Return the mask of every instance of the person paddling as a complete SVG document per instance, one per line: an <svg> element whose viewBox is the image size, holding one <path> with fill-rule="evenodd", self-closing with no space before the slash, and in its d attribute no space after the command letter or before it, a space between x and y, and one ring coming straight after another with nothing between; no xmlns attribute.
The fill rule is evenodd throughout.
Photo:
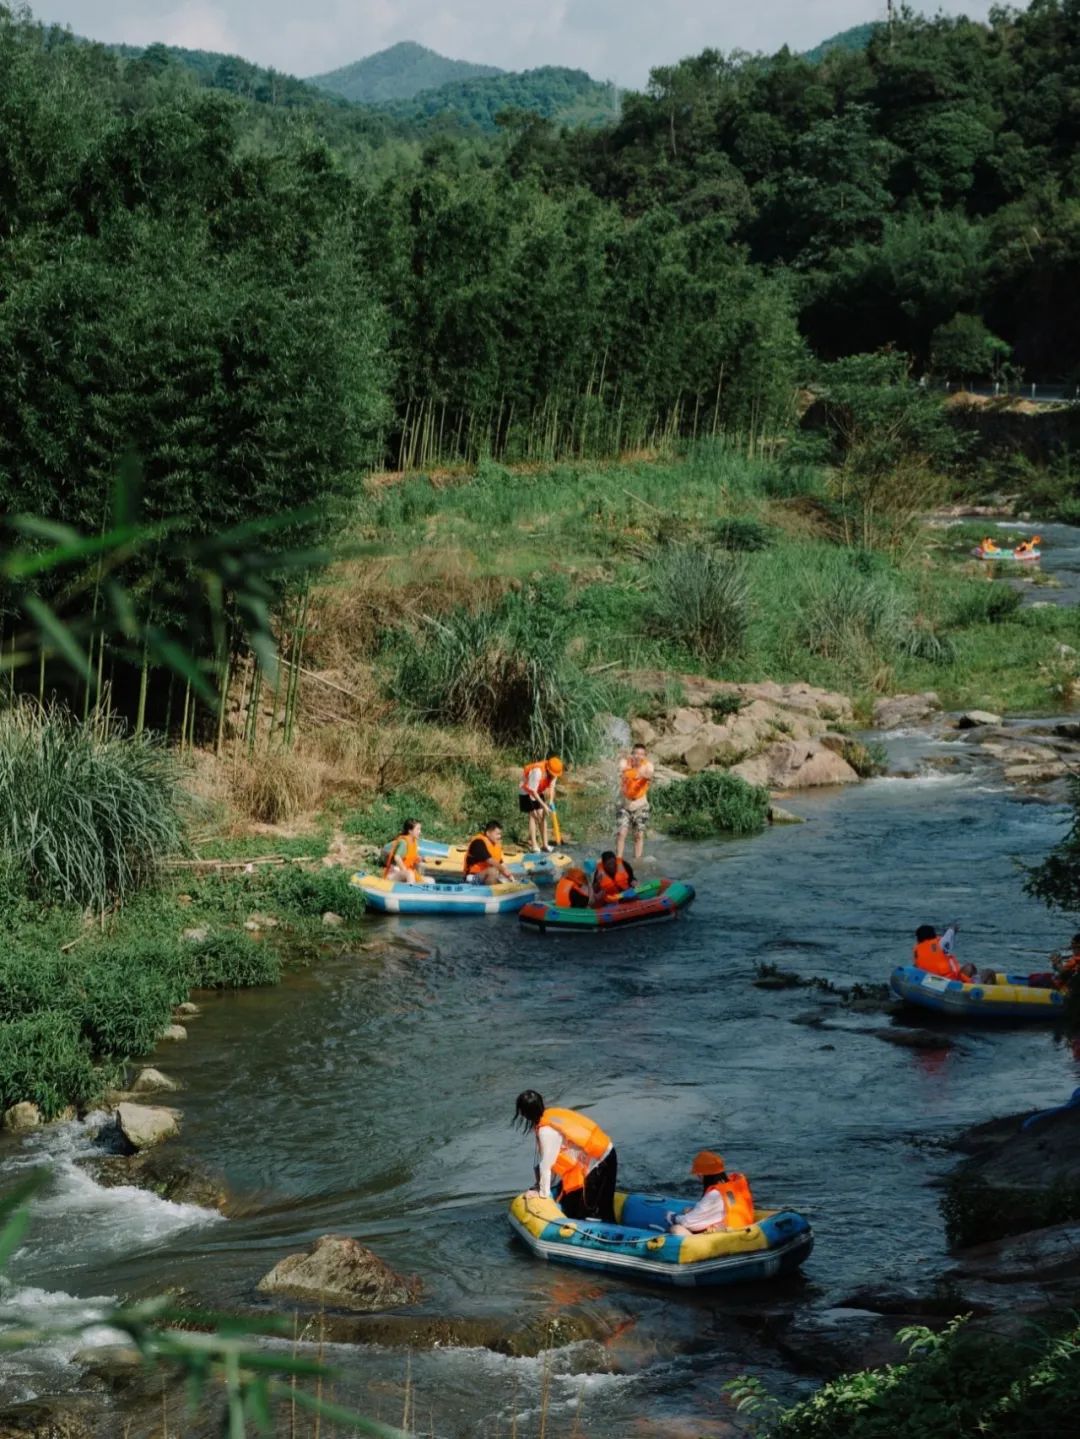
<svg viewBox="0 0 1080 1439"><path fill-rule="evenodd" d="M560 1182L558 1202L566 1217L580 1219L593 1218L615 1224L614 1200L617 1175L617 1154L610 1137L590 1118L573 1110L547 1106L538 1091L526 1090L517 1096L513 1122L534 1135L536 1143L536 1188L528 1191L528 1197L551 1198L553 1177Z"/></svg>
<svg viewBox="0 0 1080 1439"><path fill-rule="evenodd" d="M514 877L504 861L502 842L502 827L499 821L491 820L471 839L466 853L465 868L465 879L467 883L482 885L494 885L504 882L514 882Z"/></svg>
<svg viewBox="0 0 1080 1439"><path fill-rule="evenodd" d="M404 820L399 836L390 844L383 877L398 882L414 884L432 882L424 874L419 851L419 842L421 835L421 823L411 818Z"/></svg>
<svg viewBox="0 0 1080 1439"><path fill-rule="evenodd" d="M955 941L959 926L955 923L946 928L941 937L933 925L921 925L916 929L912 960L914 966L932 974L969 983L975 980L977 973L974 965L960 966L955 957Z"/></svg>
<svg viewBox="0 0 1080 1439"><path fill-rule="evenodd" d="M632 830L634 837L634 860L641 861L650 813L648 798L649 786L654 774L654 767L648 758L645 744L638 743L633 746L630 755L620 759L620 790L616 813L616 856L622 860L628 832Z"/></svg>
<svg viewBox="0 0 1080 1439"><path fill-rule="evenodd" d="M691 1173L701 1178L702 1198L689 1210L669 1216L669 1230L673 1235L688 1236L692 1234L746 1228L754 1223L755 1212L751 1189L745 1176L737 1171L727 1172L723 1157L704 1149L693 1160Z"/></svg>
<svg viewBox="0 0 1080 1439"><path fill-rule="evenodd" d="M551 852L548 836L548 817L553 811L557 781L564 771L563 762L556 756L550 756L547 760L531 762L523 767L522 778L519 788L519 811L528 816L529 845L531 851Z"/></svg>

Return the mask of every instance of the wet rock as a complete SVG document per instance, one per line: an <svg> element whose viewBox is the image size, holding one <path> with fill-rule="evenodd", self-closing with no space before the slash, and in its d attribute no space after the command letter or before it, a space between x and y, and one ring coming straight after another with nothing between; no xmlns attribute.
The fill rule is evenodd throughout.
<svg viewBox="0 0 1080 1439"><path fill-rule="evenodd" d="M76 1351L71 1362L83 1370L84 1375L100 1380L109 1388L121 1387L130 1382L142 1368L142 1358L138 1350L132 1346L118 1344L86 1348Z"/></svg>
<svg viewBox="0 0 1080 1439"><path fill-rule="evenodd" d="M772 744L758 755L734 766L731 772L754 784L777 790L788 790L855 783L861 778L844 759L818 741L783 741Z"/></svg>
<svg viewBox="0 0 1080 1439"><path fill-rule="evenodd" d="M306 1253L285 1256L258 1284L259 1292L283 1295L313 1303L326 1303L356 1311L372 1311L411 1303L419 1297L422 1287L419 1277L402 1277L370 1250L351 1237L328 1235L318 1239Z"/></svg>
<svg viewBox="0 0 1080 1439"><path fill-rule="evenodd" d="M187 1039L187 1030L183 1025L176 1023L166 1025L161 1034L161 1039L169 1041L181 1041Z"/></svg>
<svg viewBox="0 0 1080 1439"><path fill-rule="evenodd" d="M2 1123L3 1130L10 1133L21 1134L34 1130L42 1125L43 1119L41 1112L37 1105L28 1101L21 1101L11 1106L3 1112Z"/></svg>
<svg viewBox="0 0 1080 1439"><path fill-rule="evenodd" d="M208 926L196 926L184 929L181 933L181 940L185 942L196 944L205 942L209 937L210 932Z"/></svg>
<svg viewBox="0 0 1080 1439"><path fill-rule="evenodd" d="M116 1125L122 1137L134 1151L143 1151L179 1134L179 1113L174 1109L122 1102L116 1109Z"/></svg>
<svg viewBox="0 0 1080 1439"><path fill-rule="evenodd" d="M335 912L331 911L323 912L322 919L322 923L325 928L339 928L343 926L345 922L343 917Z"/></svg>
<svg viewBox="0 0 1080 1439"><path fill-rule="evenodd" d="M96 1396L83 1394L68 1394L39 1397L0 1408L0 1439L15 1439L24 1435L37 1439L90 1439L97 1432L96 1421L100 1416L100 1400Z"/></svg>
<svg viewBox="0 0 1080 1439"><path fill-rule="evenodd" d="M657 732L648 720L638 717L630 721L631 738L634 742L643 744L649 747L653 745L658 737Z"/></svg>
<svg viewBox="0 0 1080 1439"><path fill-rule="evenodd" d="M927 691L917 694L895 696L879 700L875 703L873 711L873 726L880 729L895 729L917 724L929 718L942 707L936 693Z"/></svg>
<svg viewBox="0 0 1080 1439"><path fill-rule="evenodd" d="M1062 778L1069 774L1071 767L1063 761L1052 761L1041 763L1030 763L1007 765L1003 771L1004 778L1012 783L1025 784L1043 784Z"/></svg>
<svg viewBox="0 0 1080 1439"><path fill-rule="evenodd" d="M804 818L775 804L770 804L768 812L768 820L770 824L800 824L806 822Z"/></svg>
<svg viewBox="0 0 1080 1439"><path fill-rule="evenodd" d="M194 1205L224 1214L238 1212L238 1205L221 1178L212 1174L195 1160L169 1146L164 1149L151 1149L131 1155L117 1154L88 1159L85 1163L97 1182L104 1188L131 1186L151 1192L170 1202Z"/></svg>
<svg viewBox="0 0 1080 1439"><path fill-rule="evenodd" d="M174 1010L175 1014L184 1018L190 1018L198 1016L201 1012L199 1006L191 1001L184 1001L177 1005Z"/></svg>
<svg viewBox="0 0 1080 1439"><path fill-rule="evenodd" d="M972 1301L950 1284L929 1292L914 1284L890 1283L888 1287L866 1286L858 1289L838 1301L838 1308L861 1310L881 1315L901 1315L911 1319L934 1317L951 1318L960 1313L987 1314L992 1306L985 1302Z"/></svg>
<svg viewBox="0 0 1080 1439"><path fill-rule="evenodd" d="M969 1248L958 1253L959 1262L950 1273L951 1277L977 1279L998 1285L1037 1280L1053 1280L1080 1276L1080 1223L1075 1221L1038 1229L1013 1237L998 1240Z"/></svg>
<svg viewBox="0 0 1080 1439"><path fill-rule="evenodd" d="M999 726L1002 722L1001 716L988 711L974 709L962 713L956 718L955 728L963 730L987 726Z"/></svg>
<svg viewBox="0 0 1080 1439"><path fill-rule="evenodd" d="M131 1083L130 1090L131 1094L145 1094L157 1092L171 1092L180 1089L179 1084L159 1070L152 1067L143 1067Z"/></svg>
<svg viewBox="0 0 1080 1439"><path fill-rule="evenodd" d="M954 1047L953 1042L948 1036L923 1029L906 1029L892 1028L866 1031L881 1040L896 1046L920 1050L946 1050Z"/></svg>
<svg viewBox="0 0 1080 1439"><path fill-rule="evenodd" d="M1014 1116L991 1125L978 1126L960 1137L957 1146L974 1145L974 1155L960 1167L964 1177L978 1177L984 1184L1011 1190L1080 1189L1080 1105L1039 1119L1027 1129L1021 1127L1026 1116Z"/></svg>
<svg viewBox="0 0 1080 1439"><path fill-rule="evenodd" d="M907 1358L907 1350L895 1338L896 1332L913 1322L928 1323L927 1318L900 1314L883 1315L866 1310L838 1307L813 1311L795 1317L777 1336L779 1351L803 1369L825 1378L881 1365L898 1363ZM931 1320L927 1327L936 1327Z"/></svg>

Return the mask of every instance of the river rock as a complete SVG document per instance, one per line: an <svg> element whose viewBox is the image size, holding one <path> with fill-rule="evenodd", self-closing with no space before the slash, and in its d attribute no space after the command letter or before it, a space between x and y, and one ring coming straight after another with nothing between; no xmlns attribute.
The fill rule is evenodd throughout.
<svg viewBox="0 0 1080 1439"><path fill-rule="evenodd" d="M884 1315L864 1310L836 1306L823 1310L814 1310L797 1316L776 1338L780 1351L800 1366L826 1378L881 1365L901 1363L907 1356L907 1349L895 1338L896 1332L913 1322L913 1316L898 1314ZM932 1327L941 1327L946 1321L921 1316L914 1321Z"/></svg>
<svg viewBox="0 0 1080 1439"><path fill-rule="evenodd" d="M179 1134L179 1113L171 1108L149 1106L125 1102L118 1105L116 1112L116 1123L121 1135L135 1151L145 1150Z"/></svg>
<svg viewBox="0 0 1080 1439"><path fill-rule="evenodd" d="M772 744L758 755L733 766L731 771L753 784L762 785L772 790L788 790L859 782L859 775L841 756L817 741L797 741L789 740Z"/></svg>
<svg viewBox="0 0 1080 1439"><path fill-rule="evenodd" d="M929 718L941 708L939 697L935 692L928 691L917 694L899 695L875 701L873 712L873 724L875 728L890 730L918 724Z"/></svg>
<svg viewBox="0 0 1080 1439"><path fill-rule="evenodd" d="M162 1040L173 1041L181 1041L187 1039L187 1030L183 1025L176 1023L171 1023L163 1029L160 1036Z"/></svg>
<svg viewBox="0 0 1080 1439"><path fill-rule="evenodd" d="M982 1125L960 1136L956 1146L974 1148L973 1156L960 1166L960 1173L967 1178L975 1177L992 1187L1039 1190L1051 1188L1080 1189L1080 1105L1038 1119L1026 1130L1021 1125L1028 1116L1020 1115L989 1125Z"/></svg>
<svg viewBox="0 0 1080 1439"><path fill-rule="evenodd" d="M1012 783L1037 785L1051 782L1064 777L1070 773L1070 766L1060 760L1040 763L1030 763L1007 765L1003 771L1004 778Z"/></svg>
<svg viewBox="0 0 1080 1439"><path fill-rule="evenodd" d="M1029 1231L1020 1235L970 1247L957 1254L959 1262L951 1272L951 1277L977 1279L996 1284L1007 1284L1037 1280L1051 1280L1080 1276L1080 1223L1075 1221Z"/></svg>
<svg viewBox="0 0 1080 1439"><path fill-rule="evenodd" d="M328 1235L320 1237L307 1252L286 1256L258 1283L259 1292L283 1295L313 1303L326 1303L350 1310L366 1312L412 1303L419 1297L422 1287L419 1277L403 1277L353 1237Z"/></svg>
<svg viewBox="0 0 1080 1439"><path fill-rule="evenodd" d="M776 804L770 804L768 811L768 823L773 824L800 824L806 822L804 818Z"/></svg>
<svg viewBox="0 0 1080 1439"><path fill-rule="evenodd" d="M652 746L658 737L657 732L649 721L641 716L630 721L631 736L634 743L644 744L647 748Z"/></svg>
<svg viewBox="0 0 1080 1439"><path fill-rule="evenodd" d="M37 1105L29 1101L21 1101L11 1106L3 1112L2 1125L3 1130L10 1133L21 1134L34 1130L42 1125L43 1119L41 1112Z"/></svg>
<svg viewBox="0 0 1080 1439"><path fill-rule="evenodd" d="M209 937L210 932L208 926L196 926L184 929L181 933L181 940L185 942L196 944L204 943Z"/></svg>
<svg viewBox="0 0 1080 1439"><path fill-rule="evenodd" d="M129 1092L133 1094L147 1094L157 1092L171 1092L180 1089L179 1084L159 1070L152 1067L143 1067L131 1083Z"/></svg>
<svg viewBox="0 0 1080 1439"><path fill-rule="evenodd" d="M222 1179L206 1169L196 1160L170 1146L129 1154L115 1154L90 1158L84 1162L98 1184L105 1188L130 1186L145 1190L173 1203L193 1205L223 1214L241 1212L239 1206Z"/></svg>
<svg viewBox="0 0 1080 1439"><path fill-rule="evenodd" d="M1000 726L1002 722L1001 716L988 711L973 709L960 714L955 721L955 728L964 730L986 726Z"/></svg>
<svg viewBox="0 0 1080 1439"><path fill-rule="evenodd" d="M946 1050L954 1047L954 1042L948 1036L923 1029L875 1029L868 1032L878 1039L896 1046L922 1050Z"/></svg>
<svg viewBox="0 0 1080 1439"><path fill-rule="evenodd" d="M198 1016L201 1012L199 1006L191 1001L184 1001L175 1006L174 1013L179 1016L188 1019Z"/></svg>
<svg viewBox="0 0 1080 1439"><path fill-rule="evenodd" d="M322 916L322 923L324 927L331 928L339 928L343 926L345 922L343 917L335 912L331 911L325 911Z"/></svg>
<svg viewBox="0 0 1080 1439"><path fill-rule="evenodd" d="M121 1387L132 1379L142 1367L143 1361L139 1350L132 1346L117 1344L83 1348L76 1351L72 1356L71 1362L82 1370L85 1375L102 1381L109 1388Z"/></svg>

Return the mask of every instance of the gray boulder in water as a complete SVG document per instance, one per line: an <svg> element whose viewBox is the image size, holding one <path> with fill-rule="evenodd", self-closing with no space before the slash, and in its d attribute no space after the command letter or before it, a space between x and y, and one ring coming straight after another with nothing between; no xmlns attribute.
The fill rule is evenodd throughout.
<svg viewBox="0 0 1080 1439"><path fill-rule="evenodd" d="M411 1303L419 1297L422 1287L420 1278L401 1276L370 1250L353 1237L328 1235L318 1239L307 1252L285 1256L257 1285L261 1293L282 1295L312 1303L321 1303L359 1312L369 1312Z"/></svg>

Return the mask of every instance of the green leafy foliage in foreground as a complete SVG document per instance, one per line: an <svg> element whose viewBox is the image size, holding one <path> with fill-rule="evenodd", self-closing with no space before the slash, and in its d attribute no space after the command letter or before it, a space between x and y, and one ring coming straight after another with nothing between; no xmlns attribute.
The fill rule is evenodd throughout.
<svg viewBox="0 0 1080 1439"><path fill-rule="evenodd" d="M144 737L130 737L112 726L80 724L62 711L19 705L0 713L0 851L10 866L22 873L28 894L39 900L90 906L99 911L114 901L122 901L153 876L161 859L182 849L186 837L176 761L168 751Z"/></svg>
<svg viewBox="0 0 1080 1439"><path fill-rule="evenodd" d="M1074 1315L1030 1324L1023 1334L1003 1339L958 1319L937 1334L922 1326L900 1331L898 1337L909 1345L912 1356L903 1363L842 1376L763 1427L770 1439L1015 1439L1018 1434L1063 1439L1075 1432L1075 1416L1080 1410L1080 1330Z"/></svg>
<svg viewBox="0 0 1080 1439"><path fill-rule="evenodd" d="M657 792L653 808L660 825L671 835L691 839L703 839L718 835L747 835L760 832L768 820L769 796L767 788L750 784L739 776L722 771L710 770L673 783Z"/></svg>

